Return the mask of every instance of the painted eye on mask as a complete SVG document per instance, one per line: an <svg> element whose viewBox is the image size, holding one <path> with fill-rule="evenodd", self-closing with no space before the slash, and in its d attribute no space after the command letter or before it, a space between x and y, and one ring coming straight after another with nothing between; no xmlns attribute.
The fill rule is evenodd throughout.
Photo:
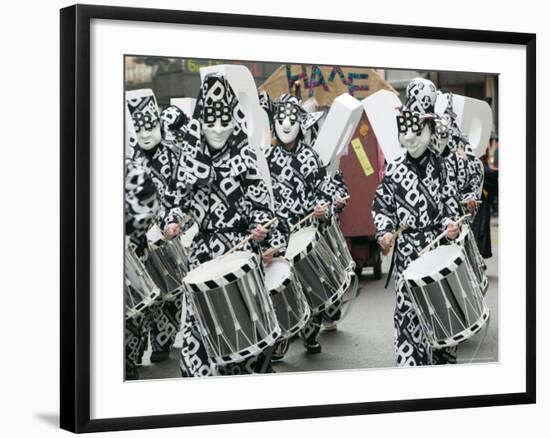
<svg viewBox="0 0 550 438"><path fill-rule="evenodd" d="M132 116L134 127L137 134L143 129L147 131L150 131L156 127L159 123L159 119L153 115L149 113L144 113L140 111L136 111Z"/></svg>
<svg viewBox="0 0 550 438"><path fill-rule="evenodd" d="M398 132L401 134L405 133L410 130L411 131L419 136L420 136L424 127L426 123L426 119L421 119L419 113L414 113L410 111L403 111L401 115L397 115L396 118L398 128Z"/></svg>
<svg viewBox="0 0 550 438"><path fill-rule="evenodd" d="M277 111L275 116L275 120L281 124L284 119L288 117L292 126L298 121L299 111L295 104L287 103L285 104L278 104Z"/></svg>
<svg viewBox="0 0 550 438"><path fill-rule="evenodd" d="M221 123L224 127L228 126L232 120L231 108L223 103L221 102L214 102L213 105L205 106L203 112L203 120L205 124L210 127L213 127L215 122L219 119Z"/></svg>

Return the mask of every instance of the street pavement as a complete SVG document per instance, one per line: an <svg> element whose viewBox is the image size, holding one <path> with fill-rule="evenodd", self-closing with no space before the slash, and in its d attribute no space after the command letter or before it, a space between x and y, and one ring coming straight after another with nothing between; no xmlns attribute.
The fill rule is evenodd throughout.
<svg viewBox="0 0 550 438"><path fill-rule="evenodd" d="M338 323L336 331L321 331L320 340L323 351L319 354L307 354L301 341L297 339L292 342L286 355L282 361L272 364L277 373L390 367L395 366L395 357L393 347L393 315L395 300L393 281L384 290L384 285L389 265L389 257L384 257L383 262L383 278L375 281L371 268L364 269L360 280L358 297L351 303L349 311L343 320ZM476 335L458 347L458 363L498 361L498 220L493 220L492 229L493 257L486 260L489 279L489 287L484 299L491 311L491 318L488 325ZM151 351L146 351L143 365L140 369L140 379L150 379L180 377L179 366L179 351L181 347L181 333L176 339L175 347L171 350L170 359L162 363L150 364L148 358Z"/></svg>

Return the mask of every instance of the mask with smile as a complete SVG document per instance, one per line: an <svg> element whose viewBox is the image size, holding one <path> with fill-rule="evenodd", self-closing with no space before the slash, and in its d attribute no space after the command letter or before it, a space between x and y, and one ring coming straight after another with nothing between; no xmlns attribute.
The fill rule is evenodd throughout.
<svg viewBox="0 0 550 438"><path fill-rule="evenodd" d="M210 148L214 150L219 150L223 148L231 135L236 125L231 112L231 108L222 101L217 101L209 105L204 107L203 118L201 124L205 139Z"/></svg>
<svg viewBox="0 0 550 438"><path fill-rule="evenodd" d="M150 150L157 146L161 141L162 137L161 132L159 111L153 91L149 89L141 89L126 92L126 100L128 109L131 116L136 137L137 145L143 150Z"/></svg>
<svg viewBox="0 0 550 438"><path fill-rule="evenodd" d="M403 111L402 114L397 116L398 134L400 143L413 158L418 158L425 152L429 145L431 140L431 131L430 126L426 119L421 118L419 114L408 111Z"/></svg>

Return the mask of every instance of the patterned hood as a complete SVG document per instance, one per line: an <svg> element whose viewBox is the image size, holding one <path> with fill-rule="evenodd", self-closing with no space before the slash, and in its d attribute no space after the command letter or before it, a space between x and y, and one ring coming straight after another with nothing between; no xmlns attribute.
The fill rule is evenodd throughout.
<svg viewBox="0 0 550 438"><path fill-rule="evenodd" d="M296 120L300 123L301 132L305 135L307 131L315 125L325 114L323 111L311 112L307 112L302 105L302 101L295 96L288 94L282 94L279 99L278 102L274 104L273 117L274 119L281 115L289 113L295 109Z"/></svg>
<svg viewBox="0 0 550 438"><path fill-rule="evenodd" d="M431 135L430 146L437 154L441 154L446 147L449 141L449 125L446 119L439 116L435 111L435 104L437 99L438 91L435 85L429 80L422 78L415 78L407 85L406 92L406 99L405 103L400 110L400 115L397 116L397 121L399 128L399 132L405 131L412 126L417 125L421 127L427 120L430 125L431 131Z"/></svg>
<svg viewBox="0 0 550 438"><path fill-rule="evenodd" d="M205 77L198 95L193 116L184 135L185 165L185 175L186 185L190 186L207 184L212 178L212 155L229 149L232 158L240 154L240 150L248 144L247 129L244 113L234 91L224 76L213 72ZM225 145L220 151L212 152L208 146L201 128L201 121L213 115L219 115L223 107L229 107L230 113L222 116L232 116L235 123L235 127Z"/></svg>

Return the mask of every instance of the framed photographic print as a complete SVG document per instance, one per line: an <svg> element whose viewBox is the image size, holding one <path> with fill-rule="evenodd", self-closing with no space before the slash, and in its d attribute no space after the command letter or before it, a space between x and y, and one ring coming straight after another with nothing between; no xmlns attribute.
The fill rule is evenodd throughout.
<svg viewBox="0 0 550 438"><path fill-rule="evenodd" d="M535 154L535 35L517 33L165 10L76 5L61 10L61 427L73 433L535 403Z"/></svg>

